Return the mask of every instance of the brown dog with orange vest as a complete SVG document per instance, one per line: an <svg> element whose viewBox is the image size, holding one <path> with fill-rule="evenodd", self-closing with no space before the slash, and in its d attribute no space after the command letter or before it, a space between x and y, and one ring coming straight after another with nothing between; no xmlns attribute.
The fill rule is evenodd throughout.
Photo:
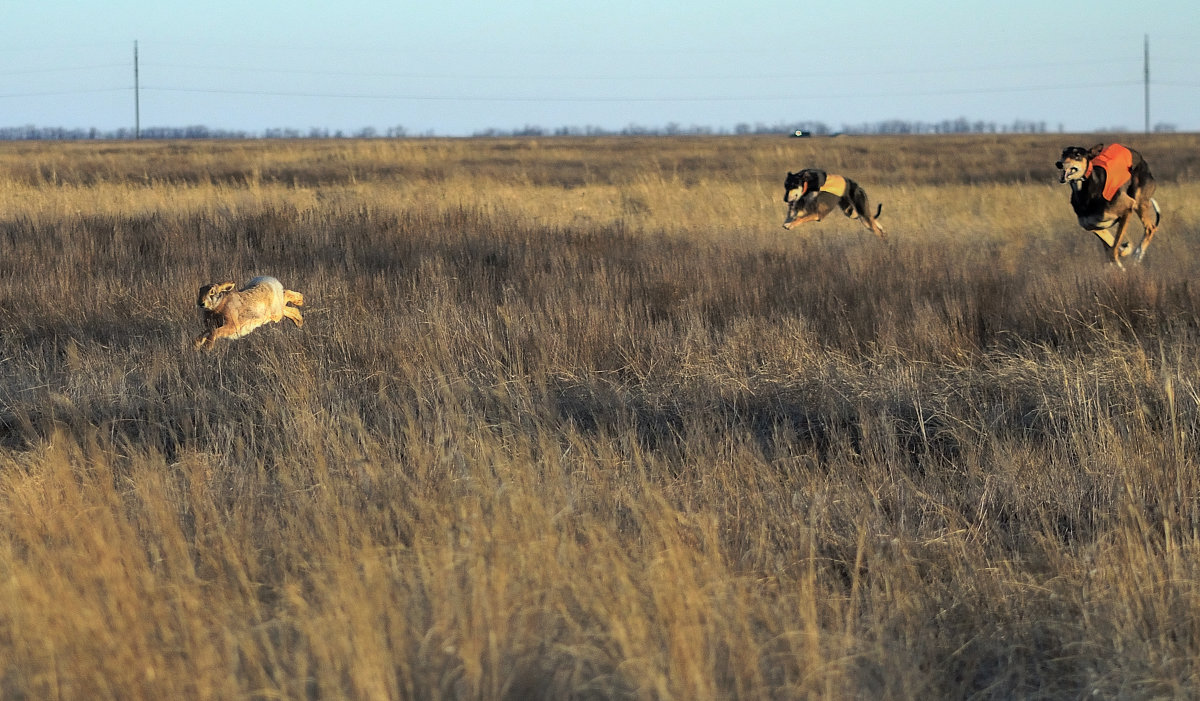
<svg viewBox="0 0 1200 701"><path fill-rule="evenodd" d="M1070 183L1072 192L1070 201L1081 227L1094 233L1101 239L1113 263L1122 268L1121 258L1133 253L1136 260L1141 260L1157 229L1162 214L1154 197L1156 183L1144 159L1137 151L1116 143L1108 145L1097 144L1090 149L1074 146L1064 149L1056 166L1060 171L1060 183ZM1144 235L1136 249L1131 251L1131 242L1123 241L1130 215L1136 213L1144 228ZM1116 226L1115 234L1109 230Z"/></svg>
<svg viewBox="0 0 1200 701"><path fill-rule="evenodd" d="M858 219L882 240L887 241L887 234L877 221L882 209L881 203L873 216L870 212L868 199L864 190L854 181L841 175L831 174L819 169L805 169L795 173L788 172L785 182L785 201L788 205L788 211L783 227L789 230L800 224L822 220L835 209L839 209L849 218Z"/></svg>

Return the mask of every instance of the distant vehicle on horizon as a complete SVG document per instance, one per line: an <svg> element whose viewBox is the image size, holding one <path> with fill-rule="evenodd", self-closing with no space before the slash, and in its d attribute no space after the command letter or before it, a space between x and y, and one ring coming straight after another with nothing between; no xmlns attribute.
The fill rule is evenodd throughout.
<svg viewBox="0 0 1200 701"><path fill-rule="evenodd" d="M796 130L788 134L791 138L808 138L818 136L815 132L803 130ZM839 137L844 135L844 132L831 132L826 134L827 137Z"/></svg>

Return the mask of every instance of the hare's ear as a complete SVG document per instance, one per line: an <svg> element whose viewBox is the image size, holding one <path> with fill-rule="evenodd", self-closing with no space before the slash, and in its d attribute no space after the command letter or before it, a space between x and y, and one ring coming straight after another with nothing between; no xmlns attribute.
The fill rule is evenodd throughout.
<svg viewBox="0 0 1200 701"><path fill-rule="evenodd" d="M234 290L235 286L236 286L234 282L225 282L215 286L214 291L220 294L223 294Z"/></svg>

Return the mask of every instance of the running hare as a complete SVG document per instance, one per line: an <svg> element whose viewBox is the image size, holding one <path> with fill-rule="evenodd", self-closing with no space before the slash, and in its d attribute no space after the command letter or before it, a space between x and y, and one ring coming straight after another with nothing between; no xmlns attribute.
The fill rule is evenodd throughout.
<svg viewBox="0 0 1200 701"><path fill-rule="evenodd" d="M253 279L239 290L234 291L235 283L231 282L209 284L200 288L197 302L206 331L193 342L196 349L212 348L216 341L221 338L235 339L245 336L264 324L288 318L299 328L304 323L299 310L286 304L303 305L303 294L285 289L277 279L267 276L260 276Z"/></svg>

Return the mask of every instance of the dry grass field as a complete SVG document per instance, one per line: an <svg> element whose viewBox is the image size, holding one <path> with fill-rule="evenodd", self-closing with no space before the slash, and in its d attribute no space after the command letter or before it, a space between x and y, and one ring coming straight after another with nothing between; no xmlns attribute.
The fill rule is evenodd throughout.
<svg viewBox="0 0 1200 701"><path fill-rule="evenodd" d="M0 699L946 699L1195 698L1200 681L1200 135L1130 135L1158 178L1164 223L1142 266L1105 266L1097 239L1078 227L1052 165L1063 146L1105 140L1094 135L800 139L744 137L170 143L0 143ZM205 353L192 350L200 285L270 273L306 296L304 328L279 323ZM784 232L783 174L810 165L853 176L882 207L890 246L843 216Z"/></svg>

